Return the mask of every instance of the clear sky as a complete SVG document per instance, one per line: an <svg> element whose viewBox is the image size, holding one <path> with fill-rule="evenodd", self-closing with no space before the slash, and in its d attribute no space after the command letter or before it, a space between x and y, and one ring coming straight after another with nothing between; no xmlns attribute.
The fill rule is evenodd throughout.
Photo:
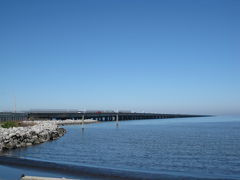
<svg viewBox="0 0 240 180"><path fill-rule="evenodd" d="M240 113L240 0L166 0L84 0L0 0L0 111L13 110L14 95L16 99L17 110L40 109L113 109L131 110L143 112L218 114Z"/></svg>

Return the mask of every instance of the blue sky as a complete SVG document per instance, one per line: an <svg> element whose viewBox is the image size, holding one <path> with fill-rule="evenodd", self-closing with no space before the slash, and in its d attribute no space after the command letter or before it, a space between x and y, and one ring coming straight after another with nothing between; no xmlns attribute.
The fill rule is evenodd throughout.
<svg viewBox="0 0 240 180"><path fill-rule="evenodd" d="M240 0L167 0L163 1L141 0L94 0L85 1L73 0L15 0L0 0L0 111L13 110L14 96L16 97L17 110L40 109L119 109L139 111L170 113L229 114L240 114Z"/></svg>

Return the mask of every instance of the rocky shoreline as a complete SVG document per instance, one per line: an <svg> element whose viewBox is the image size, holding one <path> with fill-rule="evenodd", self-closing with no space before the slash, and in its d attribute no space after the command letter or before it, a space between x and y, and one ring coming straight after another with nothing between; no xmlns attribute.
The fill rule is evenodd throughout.
<svg viewBox="0 0 240 180"><path fill-rule="evenodd" d="M57 127L59 126L55 123L47 122L42 121L44 122L36 122L35 125L31 126L23 127L3 128L0 127L0 151L4 151L17 148L30 146L33 145L42 143L51 140L53 140L57 139L62 136L67 132L64 128Z"/></svg>
<svg viewBox="0 0 240 180"><path fill-rule="evenodd" d="M30 146L46 142L47 141L53 140L57 139L62 136L67 132L64 128L58 127L60 126L74 124L81 124L83 120L48 120L46 121L23 121L22 124L26 126L25 127L21 127L5 128L0 127L0 152L3 151L24 147ZM84 124L95 123L99 121L89 119L85 119L87 120L84 120Z"/></svg>

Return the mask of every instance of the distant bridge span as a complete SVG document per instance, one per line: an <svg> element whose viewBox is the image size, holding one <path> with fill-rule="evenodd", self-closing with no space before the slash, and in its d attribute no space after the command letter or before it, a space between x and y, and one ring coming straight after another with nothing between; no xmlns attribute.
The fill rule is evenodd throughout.
<svg viewBox="0 0 240 180"><path fill-rule="evenodd" d="M29 120L33 120L40 119L38 120L45 119L57 119L61 120L70 119L82 119L84 115L84 119L92 119L100 121L112 121L116 120L117 114L119 120L131 120L150 119L159 119L174 118L178 118L197 117L204 117L201 115L196 115L176 114L167 114L147 113L127 113L105 112L99 113L95 112L85 112L87 113L81 112L32 112L28 113L28 118Z"/></svg>

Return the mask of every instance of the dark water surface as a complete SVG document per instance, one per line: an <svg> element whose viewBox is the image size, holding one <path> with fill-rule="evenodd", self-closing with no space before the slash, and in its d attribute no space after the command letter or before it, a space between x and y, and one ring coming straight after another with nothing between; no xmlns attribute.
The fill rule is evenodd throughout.
<svg viewBox="0 0 240 180"><path fill-rule="evenodd" d="M179 175L187 175L195 177L221 178L232 179L230 178L240 179L240 117L208 117L206 118L159 119L152 120L121 121L117 129L114 122L109 122L87 125L82 133L80 125L66 126L67 132L65 136L58 140L26 148L14 150L9 153L10 155L32 159L71 164L110 168L123 169L131 171L135 170L152 173L156 172L161 173Z"/></svg>

